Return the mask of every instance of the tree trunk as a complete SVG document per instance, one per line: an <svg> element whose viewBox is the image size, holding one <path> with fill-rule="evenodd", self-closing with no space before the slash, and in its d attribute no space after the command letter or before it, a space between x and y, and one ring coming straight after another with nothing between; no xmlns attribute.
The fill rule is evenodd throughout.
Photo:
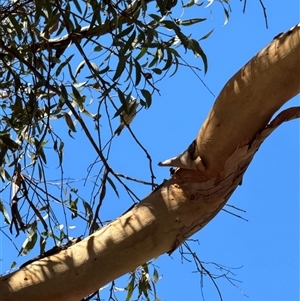
<svg viewBox="0 0 300 301"><path fill-rule="evenodd" d="M244 173L264 139L282 122L299 116L300 108L291 108L281 113L268 125L273 114L286 102L300 92L300 25L277 37L230 79L221 92L195 140L186 152L175 158L165 161L160 165L169 165L178 167L172 177L133 208L108 225L83 240L56 254L34 262L15 272L1 278L0 291L1 301L22 300L65 300L78 300L97 290L102 286L153 258L167 252L172 252L184 241L194 233L202 228L220 211L242 179Z"/></svg>

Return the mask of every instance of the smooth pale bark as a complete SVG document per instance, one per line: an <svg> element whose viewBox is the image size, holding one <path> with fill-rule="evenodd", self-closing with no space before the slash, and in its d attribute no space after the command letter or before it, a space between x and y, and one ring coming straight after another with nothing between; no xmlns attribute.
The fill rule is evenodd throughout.
<svg viewBox="0 0 300 301"><path fill-rule="evenodd" d="M236 74L231 78L222 91L196 139L195 152L204 161L205 171L178 168L173 176L131 210L90 236L66 250L33 263L11 274L2 277L0 283L1 301L22 300L64 300L78 300L95 291L110 281L134 269L145 262L164 253L173 251L186 239L206 225L222 208L241 180L245 171L262 142L282 122L299 116L299 108L293 108L282 113L267 127L271 117L283 104L300 91L299 69L300 41L300 26L275 39Z"/></svg>
<svg viewBox="0 0 300 301"><path fill-rule="evenodd" d="M223 168L224 164L227 159L241 142L247 139L252 140L259 131L263 129L277 110L287 101L299 93L300 81L300 29L299 24L295 28L277 37L266 47L253 58L229 80L220 93L208 117L201 128L197 138L198 153L207 168L207 172L218 174Z"/></svg>

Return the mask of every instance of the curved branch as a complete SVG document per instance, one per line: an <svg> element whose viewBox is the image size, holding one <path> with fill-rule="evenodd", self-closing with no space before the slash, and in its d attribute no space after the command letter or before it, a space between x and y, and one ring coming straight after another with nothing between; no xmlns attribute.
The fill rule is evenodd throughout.
<svg viewBox="0 0 300 301"><path fill-rule="evenodd" d="M178 156L160 163L161 166L172 166L203 171L207 175L214 176L219 174L224 168L225 163L241 143L250 143L261 130L265 128L274 113L285 103L300 92L300 75L299 71L300 61L300 24L286 32L275 37L271 43L253 58L229 80L220 93L213 107L199 132L195 141L183 153Z"/></svg>
<svg viewBox="0 0 300 301"><path fill-rule="evenodd" d="M282 112L268 125L269 120L281 105L300 91L299 72L300 25L277 38L227 82L199 133L194 146L189 149L189 160L193 159L194 153L198 152L203 160L205 169L203 171L181 168L177 169L169 180L165 182L138 204L108 225L67 249L33 263L15 272L0 278L0 292L3 300L53 300L76 301L95 291L107 283L143 264L147 261L164 253L171 253L193 234L201 229L214 218L223 207L241 181L246 170L260 146L272 131L283 122L300 116L300 108L291 108Z"/></svg>

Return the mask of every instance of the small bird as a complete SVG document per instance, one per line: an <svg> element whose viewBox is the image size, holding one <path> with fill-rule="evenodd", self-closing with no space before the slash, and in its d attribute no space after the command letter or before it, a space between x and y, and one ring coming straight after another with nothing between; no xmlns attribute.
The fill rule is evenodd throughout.
<svg viewBox="0 0 300 301"><path fill-rule="evenodd" d="M136 114L136 110L139 104L139 102L135 98L131 96L131 101L120 115L120 124L118 128L116 129L115 134L116 135L120 135L121 131L127 126L131 123L134 118Z"/></svg>

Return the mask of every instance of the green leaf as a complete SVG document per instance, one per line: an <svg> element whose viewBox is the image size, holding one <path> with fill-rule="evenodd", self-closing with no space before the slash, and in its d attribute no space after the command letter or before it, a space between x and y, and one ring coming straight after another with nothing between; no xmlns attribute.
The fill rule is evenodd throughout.
<svg viewBox="0 0 300 301"><path fill-rule="evenodd" d="M162 73L162 70L158 68L155 68L151 69L153 72L159 75L163 74Z"/></svg>
<svg viewBox="0 0 300 301"><path fill-rule="evenodd" d="M157 5L162 16L164 16L166 11L166 7L167 1L165 0L156 0Z"/></svg>
<svg viewBox="0 0 300 301"><path fill-rule="evenodd" d="M41 158L44 163L47 164L47 161L46 156L44 150L44 148L43 147L39 147L38 151L37 149L38 153L38 154Z"/></svg>
<svg viewBox="0 0 300 301"><path fill-rule="evenodd" d="M148 49L147 47L142 47L140 53L137 55L136 60L138 60L143 57L146 53Z"/></svg>
<svg viewBox="0 0 300 301"><path fill-rule="evenodd" d="M194 19L189 19L184 21L180 21L180 25L187 26L192 25L197 23L202 22L206 20L206 18L192 18Z"/></svg>
<svg viewBox="0 0 300 301"><path fill-rule="evenodd" d="M184 7L182 8L187 8L192 6L196 4L198 5L199 6L200 6L204 3L202 2L199 4L196 3L198 3L198 0L192 0L190 1L182 6Z"/></svg>
<svg viewBox="0 0 300 301"><path fill-rule="evenodd" d="M125 67L128 56L128 55L126 56L119 56L119 62L117 66L115 74L113 78L113 81L116 81L121 75L122 74Z"/></svg>
<svg viewBox="0 0 300 301"><path fill-rule="evenodd" d="M153 279L154 283L157 283L160 278L159 277L158 271L154 268L153 275Z"/></svg>
<svg viewBox="0 0 300 301"><path fill-rule="evenodd" d="M102 24L101 17L101 12L100 14L101 8L101 6L97 3L99 2L95 2L96 4L96 6L93 6L93 10L92 19L89 25L91 29L92 28L95 26L97 20L98 24ZM90 1L89 4L91 3Z"/></svg>
<svg viewBox="0 0 300 301"><path fill-rule="evenodd" d="M126 301L129 301L131 299L133 292L135 288L135 273L132 273L130 282L129 282L125 288L128 292L126 297Z"/></svg>
<svg viewBox="0 0 300 301"><path fill-rule="evenodd" d="M13 269L17 264L15 261L13 261L10 268Z"/></svg>
<svg viewBox="0 0 300 301"><path fill-rule="evenodd" d="M9 174L4 168L0 166L0 176L2 181L5 182L5 181L10 179L11 178ZM1 164L1 160L0 162Z"/></svg>
<svg viewBox="0 0 300 301"><path fill-rule="evenodd" d="M141 42L143 44L146 39L145 32L138 27L137 30L139 33L136 39L133 44L133 47L136 48L139 46L140 46ZM149 23L148 26L150 26ZM148 34L147 37L148 39Z"/></svg>
<svg viewBox="0 0 300 301"><path fill-rule="evenodd" d="M174 72L169 76L171 77L175 74L176 74L177 71L179 66L179 62L177 56L174 56L174 61L175 59L174 65L175 67Z"/></svg>
<svg viewBox="0 0 300 301"><path fill-rule="evenodd" d="M11 224L10 216L9 215L7 211L5 206L4 205L2 200L0 200L0 213L1 211L3 215L5 220L5 223L10 224Z"/></svg>
<svg viewBox="0 0 300 301"><path fill-rule="evenodd" d="M90 63L92 67L92 69L96 75L99 71L99 68L97 64L93 62L90 62Z"/></svg>
<svg viewBox="0 0 300 301"><path fill-rule="evenodd" d="M229 16L229 12L226 8L225 10L225 7L222 8L224 8L225 18L224 25L226 25L228 23L230 15Z"/></svg>
<svg viewBox="0 0 300 301"><path fill-rule="evenodd" d="M47 23L43 31L45 32L43 33L49 33L49 35L50 35L55 32L58 28L59 21L59 17L60 17L58 13L54 13L47 21Z"/></svg>
<svg viewBox="0 0 300 301"><path fill-rule="evenodd" d="M10 138L10 134L6 133L0 133L0 147L4 146L12 150L17 149L20 147L19 144L14 141Z"/></svg>
<svg viewBox="0 0 300 301"><path fill-rule="evenodd" d="M73 83L73 85L75 88L79 88L85 86L87 83L87 81L83 81L85 82L77 82Z"/></svg>
<svg viewBox="0 0 300 301"><path fill-rule="evenodd" d="M69 128L72 132L76 132L76 130L73 122L69 114L64 112L62 113L67 124Z"/></svg>
<svg viewBox="0 0 300 301"><path fill-rule="evenodd" d="M61 91L61 102L65 103L68 99L68 93L64 85L63 84L59 86ZM58 105L60 105L59 103Z"/></svg>
<svg viewBox="0 0 300 301"><path fill-rule="evenodd" d="M73 98L78 105L80 110L82 111L84 108L83 104L85 99L86 98L82 97L78 90L72 85Z"/></svg>
<svg viewBox="0 0 300 301"><path fill-rule="evenodd" d="M108 182L111 186L114 191L119 198L119 194L115 185L113 181L108 177L107 176L107 180Z"/></svg>
<svg viewBox="0 0 300 301"><path fill-rule="evenodd" d="M41 207L39 207L39 211L44 211L48 212L50 208L49 204L47 204Z"/></svg>
<svg viewBox="0 0 300 301"><path fill-rule="evenodd" d="M160 16L153 14L149 14L149 16L153 19L158 22L160 22L161 18Z"/></svg>
<svg viewBox="0 0 300 301"><path fill-rule="evenodd" d="M118 91L118 95L119 99L123 106L127 106L125 105L129 102L125 100L128 98L126 97L125 97L124 93L119 88ZM120 114L113 116L115 117L119 115ZM123 111L123 108L122 109Z"/></svg>
<svg viewBox="0 0 300 301"><path fill-rule="evenodd" d="M157 65L160 60L161 62L161 60L163 57L163 51L161 49L157 49L154 55L154 57L152 61L150 62L149 66L150 68L154 66L155 65Z"/></svg>
<svg viewBox="0 0 300 301"><path fill-rule="evenodd" d="M91 207L87 202L83 200L82 203L83 201L83 205L85 209L85 213L88 218L88 219L89 225L93 219L93 211Z"/></svg>
<svg viewBox="0 0 300 301"><path fill-rule="evenodd" d="M41 164L38 164L38 168L39 180L41 183L43 180L43 170Z"/></svg>
<svg viewBox="0 0 300 301"><path fill-rule="evenodd" d="M73 58L74 54L69 57L69 58L59 65L56 71L56 76L58 76L61 72L64 67L69 63L72 58Z"/></svg>
<svg viewBox="0 0 300 301"><path fill-rule="evenodd" d="M142 89L141 92L144 97L147 104L148 109L151 105L152 101L152 96L148 90L144 89Z"/></svg>
<svg viewBox="0 0 300 301"><path fill-rule="evenodd" d="M24 255L28 254L33 248L35 246L37 239L37 233L36 233L30 238L27 237L24 242L21 249L21 254Z"/></svg>
<svg viewBox="0 0 300 301"><path fill-rule="evenodd" d="M40 249L40 254L43 254L45 251L46 242L48 237L46 238L45 238L41 236L40 237L39 241Z"/></svg>
<svg viewBox="0 0 300 301"><path fill-rule="evenodd" d="M121 53L125 54L127 51L132 49L132 46L136 36L136 31L133 31L132 35L129 38L125 45L121 51Z"/></svg>
<svg viewBox="0 0 300 301"><path fill-rule="evenodd" d="M58 154L59 160L59 166L57 167L60 167L62 163L63 157L64 142L62 141L60 141L60 144L58 149L56 149L56 150Z"/></svg>
<svg viewBox="0 0 300 301"><path fill-rule="evenodd" d="M134 27L134 25L132 25L126 28L126 29L122 31L114 37L116 38L114 39L118 39L118 40L129 34L133 29Z"/></svg>
<svg viewBox="0 0 300 301"><path fill-rule="evenodd" d="M206 73L208 69L208 65L207 58L204 52L197 41L193 39L190 39L189 42L190 42L190 46L189 48L193 51L196 56L201 56L202 59L204 64L204 72Z"/></svg>
<svg viewBox="0 0 300 301"><path fill-rule="evenodd" d="M199 39L202 40L207 39L212 33L214 30L213 28L212 30L211 30L205 35L201 38Z"/></svg>
<svg viewBox="0 0 300 301"><path fill-rule="evenodd" d="M72 213L71 218L73 219L77 217L78 216L78 212L77 208L78 198L77 198L73 201L70 197L69 203L70 209Z"/></svg>
<svg viewBox="0 0 300 301"><path fill-rule="evenodd" d="M173 61L173 57L171 52L170 49L167 49L167 58L166 63L162 70L164 71L169 69L171 66Z"/></svg>
<svg viewBox="0 0 300 301"><path fill-rule="evenodd" d="M100 197L100 201L101 203L104 199L106 194L106 187L105 183L103 183L104 187L103 185L101 190Z"/></svg>
<svg viewBox="0 0 300 301"><path fill-rule="evenodd" d="M77 76L81 71L84 66L85 66L86 62L84 61L82 61L77 67L74 75L75 79Z"/></svg>
<svg viewBox="0 0 300 301"><path fill-rule="evenodd" d="M131 81L132 77L131 78L133 67L134 66L132 57L129 58L129 64L128 62L129 68L127 78L123 81L126 82L129 80Z"/></svg>
<svg viewBox="0 0 300 301"><path fill-rule="evenodd" d="M176 33L177 34L181 32L181 30L175 22L167 20L165 20L160 23L165 27L169 29L173 29Z"/></svg>
<svg viewBox="0 0 300 301"><path fill-rule="evenodd" d="M134 62L135 60L135 67L136 73L135 86L138 86L141 80L142 72L142 71L141 67L139 63L135 58Z"/></svg>
<svg viewBox="0 0 300 301"><path fill-rule="evenodd" d="M81 15L82 13L81 7L77 0L73 0L73 2L76 8Z"/></svg>
<svg viewBox="0 0 300 301"><path fill-rule="evenodd" d="M108 64L105 68L100 70L99 73L100 74L106 74L109 70L110 68Z"/></svg>
<svg viewBox="0 0 300 301"><path fill-rule="evenodd" d="M25 255L29 253L32 250L36 243L37 239L37 223L36 221L32 223L29 229L29 231L20 251L20 254Z"/></svg>
<svg viewBox="0 0 300 301"><path fill-rule="evenodd" d="M89 117L93 118L93 120L96 120L98 117L99 119L98 114L92 114L92 113L88 111L84 108L82 111L82 113Z"/></svg>
<svg viewBox="0 0 300 301"><path fill-rule="evenodd" d="M148 264L149 263L145 263L140 267L148 274L149 273Z"/></svg>
<svg viewBox="0 0 300 301"><path fill-rule="evenodd" d="M98 46L94 47L94 51L97 52L98 52L102 51L103 47L100 45L96 45Z"/></svg>
<svg viewBox="0 0 300 301"><path fill-rule="evenodd" d="M149 282L148 284L147 278L144 274L143 277L143 278L139 280L139 294L140 296L142 292L143 293L147 301L150 301L148 294L148 289L150 289Z"/></svg>
<svg viewBox="0 0 300 301"><path fill-rule="evenodd" d="M28 234L28 237L31 238L37 233L37 221L34 221L30 226Z"/></svg>

